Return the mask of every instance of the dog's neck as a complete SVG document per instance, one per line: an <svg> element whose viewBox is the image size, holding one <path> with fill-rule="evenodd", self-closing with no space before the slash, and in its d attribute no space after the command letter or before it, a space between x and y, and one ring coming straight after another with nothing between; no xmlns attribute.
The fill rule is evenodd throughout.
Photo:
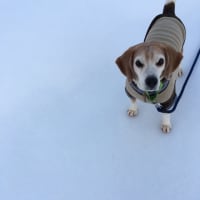
<svg viewBox="0 0 200 200"><path fill-rule="evenodd" d="M133 89L138 93L141 95L146 96L149 101L153 103L156 103L155 100L158 94L162 93L168 86L169 82L169 80L165 78L163 78L160 83L159 90L153 91L149 91L141 90L133 80L130 84Z"/></svg>

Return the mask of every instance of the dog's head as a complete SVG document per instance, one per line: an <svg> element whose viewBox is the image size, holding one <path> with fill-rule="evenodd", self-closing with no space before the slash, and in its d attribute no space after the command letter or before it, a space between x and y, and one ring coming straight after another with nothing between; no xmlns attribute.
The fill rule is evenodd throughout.
<svg viewBox="0 0 200 200"><path fill-rule="evenodd" d="M155 91L159 90L160 85L163 78L169 79L170 76L178 67L182 58L182 53L178 52L171 47L164 44L156 43L143 43L138 45L137 45L130 48L121 56L117 58L116 62L122 73L126 76L129 81L134 81L141 90L148 91Z"/></svg>

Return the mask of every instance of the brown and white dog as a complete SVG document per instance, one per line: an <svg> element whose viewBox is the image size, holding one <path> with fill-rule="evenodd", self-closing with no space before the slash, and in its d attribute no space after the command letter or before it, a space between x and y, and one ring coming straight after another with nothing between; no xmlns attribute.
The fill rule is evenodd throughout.
<svg viewBox="0 0 200 200"><path fill-rule="evenodd" d="M127 94L131 99L131 104L127 114L131 117L137 115L138 111L136 100L137 98L145 102L162 105L166 109L170 108L173 104L176 95L175 86L177 77L181 75L182 71L180 67L180 63L182 59L183 46L185 41L185 36L186 34L184 25L180 19L175 14L175 0L167 0L167 1L163 9L163 13L155 17L151 23L147 31L144 42L129 48L121 56L117 58L116 62L120 70L127 77L125 90ZM163 113L161 128L164 133L170 132L171 128L170 114Z"/></svg>

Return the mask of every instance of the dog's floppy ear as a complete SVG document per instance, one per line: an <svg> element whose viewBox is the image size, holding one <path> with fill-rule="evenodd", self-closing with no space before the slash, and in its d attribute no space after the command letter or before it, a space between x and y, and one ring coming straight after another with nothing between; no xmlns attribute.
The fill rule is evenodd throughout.
<svg viewBox="0 0 200 200"><path fill-rule="evenodd" d="M120 70L128 79L128 80L132 80L132 79L136 78L136 74L133 69L133 61L134 53L137 47L132 47L130 48L126 51L119 57L116 59L116 63L118 66Z"/></svg>
<svg viewBox="0 0 200 200"><path fill-rule="evenodd" d="M166 60L166 64L165 69L163 73L163 76L166 77L170 76L178 67L183 57L182 53L178 52L173 48L169 46L165 46L164 48Z"/></svg>

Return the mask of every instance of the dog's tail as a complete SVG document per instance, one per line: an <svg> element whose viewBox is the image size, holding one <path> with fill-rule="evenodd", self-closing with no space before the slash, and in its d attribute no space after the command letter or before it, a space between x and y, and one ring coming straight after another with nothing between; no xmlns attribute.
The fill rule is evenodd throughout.
<svg viewBox="0 0 200 200"><path fill-rule="evenodd" d="M163 14L169 16L175 16L175 4L176 0L166 0L166 2L163 9Z"/></svg>
<svg viewBox="0 0 200 200"><path fill-rule="evenodd" d="M173 2L174 3L177 1L175 0L166 0L166 3L164 4L168 4Z"/></svg>

